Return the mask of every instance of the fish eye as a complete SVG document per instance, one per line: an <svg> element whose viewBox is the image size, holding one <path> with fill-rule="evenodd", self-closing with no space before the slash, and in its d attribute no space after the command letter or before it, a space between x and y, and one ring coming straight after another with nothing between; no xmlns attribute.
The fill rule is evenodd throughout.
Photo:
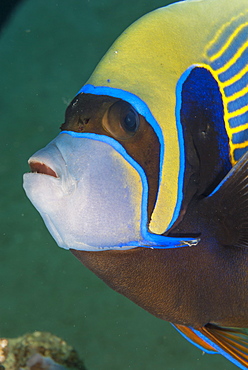
<svg viewBox="0 0 248 370"><path fill-rule="evenodd" d="M118 101L110 106L105 113L103 117L102 122L104 129L108 132L113 135L114 138L121 140L125 140L135 135L139 127L140 119L139 121L139 116L137 112L129 103L122 101Z"/></svg>

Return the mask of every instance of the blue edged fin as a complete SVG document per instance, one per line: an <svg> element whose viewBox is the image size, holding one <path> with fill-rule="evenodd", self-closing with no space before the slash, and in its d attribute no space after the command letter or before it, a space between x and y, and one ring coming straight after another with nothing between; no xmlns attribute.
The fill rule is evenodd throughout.
<svg viewBox="0 0 248 370"><path fill-rule="evenodd" d="M244 330L239 328L235 328L221 327L216 325L210 324L198 329L195 329L191 327L186 327L182 325L172 325L187 339L193 344L204 351L208 353L216 353L220 354L226 358L237 366L242 369L248 369L248 335Z"/></svg>
<svg viewBox="0 0 248 370"><path fill-rule="evenodd" d="M220 183L217 187L204 201L210 213L209 215L218 226L217 237L218 242L223 246L242 247L248 247L248 152L243 155L243 156Z"/></svg>
<svg viewBox="0 0 248 370"><path fill-rule="evenodd" d="M191 327L189 327L181 325L172 324L179 332L183 337L203 351L211 354L218 353L215 349L204 340L199 337L194 331Z"/></svg>

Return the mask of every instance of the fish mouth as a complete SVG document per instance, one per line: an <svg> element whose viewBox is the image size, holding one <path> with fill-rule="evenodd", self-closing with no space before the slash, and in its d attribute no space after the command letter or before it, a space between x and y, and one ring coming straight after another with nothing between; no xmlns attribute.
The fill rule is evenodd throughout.
<svg viewBox="0 0 248 370"><path fill-rule="evenodd" d="M58 178L58 176L57 174L52 168L45 164L45 163L34 160L30 160L32 161L29 161L29 165L32 173L37 173L46 175L51 176L57 178Z"/></svg>

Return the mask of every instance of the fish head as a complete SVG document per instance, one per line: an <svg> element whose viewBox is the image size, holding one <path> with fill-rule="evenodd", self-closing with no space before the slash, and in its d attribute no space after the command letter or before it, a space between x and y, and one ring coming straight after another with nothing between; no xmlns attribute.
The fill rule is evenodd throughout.
<svg viewBox="0 0 248 370"><path fill-rule="evenodd" d="M127 249L139 246L146 243L143 229L147 228L147 221L151 214L154 207L158 185L159 161L159 142L152 128L147 122L129 103L122 100L106 96L96 96L89 94L79 94L67 108L65 122L61 127L61 133L44 148L35 153L28 161L32 172L24 174L24 188L27 195L42 217L48 229L60 247L91 251L113 249ZM150 195L148 190L150 185Z"/></svg>

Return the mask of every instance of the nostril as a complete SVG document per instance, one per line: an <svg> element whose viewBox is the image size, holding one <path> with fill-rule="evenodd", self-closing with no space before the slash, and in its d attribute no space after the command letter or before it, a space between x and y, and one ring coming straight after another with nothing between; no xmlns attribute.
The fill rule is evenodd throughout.
<svg viewBox="0 0 248 370"><path fill-rule="evenodd" d="M87 128L85 126L89 123L90 119L91 118L81 118L81 116L78 120L77 127L78 131L82 132L83 131Z"/></svg>
<svg viewBox="0 0 248 370"><path fill-rule="evenodd" d="M50 167L45 164L41 162L34 161L30 161L29 164L30 168L33 173L39 173L51 176L58 178L58 177L55 171L50 168Z"/></svg>

